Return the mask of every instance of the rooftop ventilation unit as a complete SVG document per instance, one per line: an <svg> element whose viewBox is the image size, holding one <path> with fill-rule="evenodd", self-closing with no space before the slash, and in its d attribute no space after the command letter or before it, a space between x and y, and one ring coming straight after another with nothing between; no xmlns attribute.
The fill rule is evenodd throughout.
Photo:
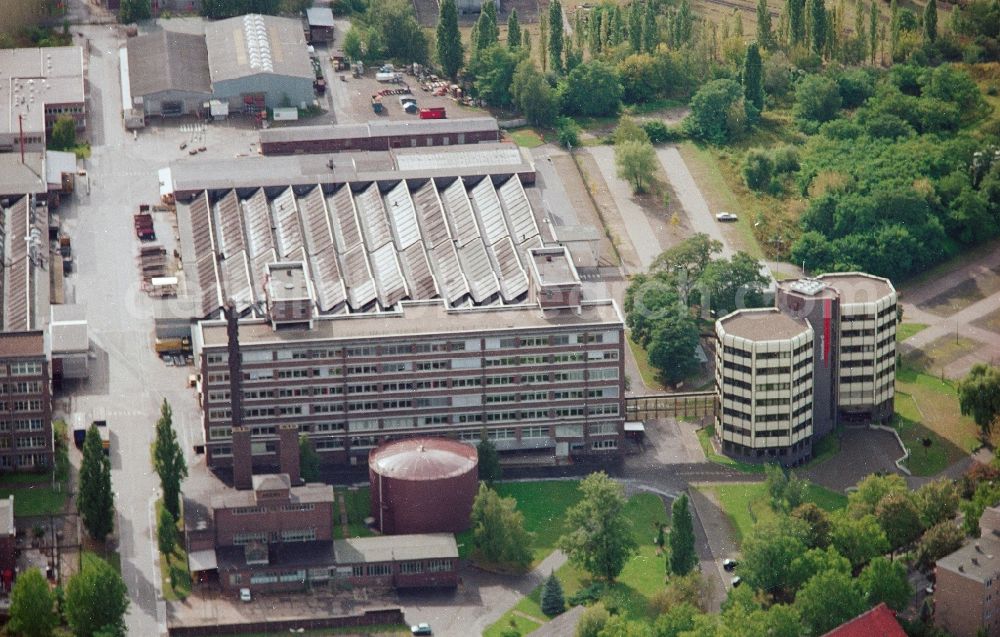
<svg viewBox="0 0 1000 637"><path fill-rule="evenodd" d="M790 284L790 289L796 292L809 296L814 296L823 290L826 286L824 282L812 279L800 279Z"/></svg>

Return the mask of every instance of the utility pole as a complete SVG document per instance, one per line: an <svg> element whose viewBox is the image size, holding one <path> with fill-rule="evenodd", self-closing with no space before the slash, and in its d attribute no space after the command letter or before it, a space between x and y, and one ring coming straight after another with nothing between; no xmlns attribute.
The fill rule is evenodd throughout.
<svg viewBox="0 0 1000 637"><path fill-rule="evenodd" d="M23 114L18 114L19 130L19 140L21 160L22 164L26 163L24 155L25 149L25 144L23 128Z"/></svg>

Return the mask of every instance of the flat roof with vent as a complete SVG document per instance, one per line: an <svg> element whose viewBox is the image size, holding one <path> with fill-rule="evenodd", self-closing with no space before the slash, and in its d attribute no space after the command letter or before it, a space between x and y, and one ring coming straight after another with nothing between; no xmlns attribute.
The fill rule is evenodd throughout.
<svg viewBox="0 0 1000 637"><path fill-rule="evenodd" d="M1000 541L993 536L985 536L966 545L947 556L937 560L936 565L938 569L944 569L960 575L966 578L980 582L984 582L988 579L995 577L1000 568Z"/></svg>
<svg viewBox="0 0 1000 637"><path fill-rule="evenodd" d="M304 266L301 262L267 263L268 291L271 299L284 301L291 300L310 299L309 289L305 272Z"/></svg>
<svg viewBox="0 0 1000 637"><path fill-rule="evenodd" d="M17 133L22 123L25 133L44 132L45 122L45 104L67 105L74 104L84 105L85 100L83 50L77 45L63 47L27 48L0 50L0 133Z"/></svg>
<svg viewBox="0 0 1000 637"><path fill-rule="evenodd" d="M789 288L794 291L809 296L814 296L823 290L826 286L823 282L813 279L799 279L789 284Z"/></svg>

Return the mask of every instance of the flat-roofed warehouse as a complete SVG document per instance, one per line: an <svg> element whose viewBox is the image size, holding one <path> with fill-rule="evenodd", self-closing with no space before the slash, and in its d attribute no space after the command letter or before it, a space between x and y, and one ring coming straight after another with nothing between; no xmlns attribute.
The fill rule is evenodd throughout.
<svg viewBox="0 0 1000 637"><path fill-rule="evenodd" d="M261 154L268 155L388 150L398 148L458 145L500 141L500 133L497 120L491 117L475 117L458 119L398 121L372 121L365 124L351 124L271 128L260 132Z"/></svg>
<svg viewBox="0 0 1000 637"><path fill-rule="evenodd" d="M200 112L207 101L218 100L227 104L230 111L255 112L284 105L301 106L310 104L314 98L313 82L315 78L300 20L249 14L206 24L204 34L179 33L166 30L130 39L121 57L123 108L149 116L172 116Z"/></svg>
<svg viewBox="0 0 1000 637"><path fill-rule="evenodd" d="M86 101L83 56L83 48L76 46L65 47L27 48L0 50L0 152L19 150L23 132L24 148L28 151L44 151L46 144L46 137L59 116L71 116L76 123L77 133L82 134L86 128Z"/></svg>

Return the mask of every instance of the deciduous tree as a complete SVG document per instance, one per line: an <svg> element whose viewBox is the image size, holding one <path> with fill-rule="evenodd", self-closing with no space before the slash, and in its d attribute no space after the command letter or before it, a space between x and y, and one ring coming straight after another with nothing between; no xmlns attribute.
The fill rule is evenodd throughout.
<svg viewBox="0 0 1000 637"><path fill-rule="evenodd" d="M51 134L49 135L48 148L52 150L69 151L73 149L76 145L76 127L75 120L66 114L58 117L56 121L53 125Z"/></svg>
<svg viewBox="0 0 1000 637"><path fill-rule="evenodd" d="M438 62L441 66L443 74L449 78L454 79L462 65L464 58L464 52L458 25L457 11L454 0L441 0L438 24L436 30L436 50ZM519 45L519 30L517 34Z"/></svg>
<svg viewBox="0 0 1000 637"><path fill-rule="evenodd" d="M904 479L896 474L879 475L872 474L859 481L856 490L848 494L848 509L855 518L867 514L874 514L877 507L884 497L890 494L902 494L907 492L908 488Z"/></svg>
<svg viewBox="0 0 1000 637"><path fill-rule="evenodd" d="M809 12L811 23L810 33L811 39L811 47L814 53L819 56L823 55L826 44L826 36L828 27L825 0L810 0Z"/></svg>
<svg viewBox="0 0 1000 637"><path fill-rule="evenodd" d="M651 336L647 350L650 362L657 369L662 380L669 384L676 384L698 371L699 364L695 350L699 343L699 334L696 320L685 312L681 313L669 314L655 321L651 331Z"/></svg>
<svg viewBox="0 0 1000 637"><path fill-rule="evenodd" d="M89 636L99 633L120 636L125 636L124 617L129 605L128 591L120 575L105 561L97 557L84 559L80 571L69 580L66 589L66 616L68 624L77 636Z"/></svg>
<svg viewBox="0 0 1000 637"><path fill-rule="evenodd" d="M916 562L922 568L930 568L936 561L960 548L965 538L965 532L952 520L945 520L931 527L921 536L916 549Z"/></svg>
<svg viewBox="0 0 1000 637"><path fill-rule="evenodd" d="M569 557L570 561L587 571L593 576L610 582L615 580L637 548L630 524L624 510L625 500L623 486L610 478L603 472L589 474L580 484L583 499L567 511L566 522L570 531L559 539L558 545Z"/></svg>
<svg viewBox="0 0 1000 637"><path fill-rule="evenodd" d="M166 556L172 555L176 547L177 539L177 524L176 520L166 508L162 507L158 516L157 533L158 546L160 553Z"/></svg>
<svg viewBox="0 0 1000 637"><path fill-rule="evenodd" d="M180 518L180 489L182 481L187 477L188 472L183 453L177 440L176 433L172 425L172 411L165 398L161 406L161 415L156 425L156 436L153 446L153 463L161 482L164 506L176 520Z"/></svg>
<svg viewBox="0 0 1000 637"><path fill-rule="evenodd" d="M744 90L744 97L747 107L753 106L755 116L762 112L764 108L764 92L762 62L757 42L751 42L747 47L743 70L742 79Z"/></svg>
<svg viewBox="0 0 1000 637"><path fill-rule="evenodd" d="M758 0L756 11L756 39L760 46L767 50L774 48L774 35L772 30L771 13L766 0Z"/></svg>
<svg viewBox="0 0 1000 637"><path fill-rule="evenodd" d="M103 542L107 535L114 529L114 505L110 474L110 463L108 457L104 454L102 441L96 425L91 425L86 434L83 449L83 457L79 477L79 489L77 499L78 510L81 515L84 525L93 539Z"/></svg>
<svg viewBox="0 0 1000 637"><path fill-rule="evenodd" d="M671 510L671 529L669 537L669 571L675 575L687 575L697 565L698 559L695 549L695 544L692 515L687 494L683 494L678 498L674 500Z"/></svg>
<svg viewBox="0 0 1000 637"><path fill-rule="evenodd" d="M490 485L498 481L502 478L502 468L500 464L498 451L490 438L486 429L483 429L479 443L477 445L479 479Z"/></svg>
<svg viewBox="0 0 1000 637"><path fill-rule="evenodd" d="M801 522L792 518L778 517L775 521L756 525L743 543L742 550L743 555L742 576L750 586L771 593L778 593L789 589L794 580L792 565L793 559L806 551L804 539L806 530Z"/></svg>
<svg viewBox="0 0 1000 637"><path fill-rule="evenodd" d="M923 29L925 42L932 43L936 41L937 37L937 5L936 0L929 0L925 6L923 16Z"/></svg>
<svg viewBox="0 0 1000 637"><path fill-rule="evenodd" d="M514 74L511 86L511 91L514 102L530 125L546 128L553 127L558 111L556 95L551 87L535 66L534 62L528 56L519 62Z"/></svg>
<svg viewBox="0 0 1000 637"><path fill-rule="evenodd" d="M303 481L308 482L316 482L320 480L320 460L319 456L313 447L311 440L306 435L300 435L298 443L299 447L300 474Z"/></svg>
<svg viewBox="0 0 1000 637"><path fill-rule="evenodd" d="M876 507L875 516L886 535L891 551L904 547L917 538L923 530L919 513L909 493L891 494L884 497Z"/></svg>
<svg viewBox="0 0 1000 637"><path fill-rule="evenodd" d="M691 99L691 113L684 121L685 129L694 137L716 144L721 144L728 141L739 132L738 127L734 126L731 116L736 109L743 109L743 87L731 79L721 79L711 81L701 86Z"/></svg>
<svg viewBox="0 0 1000 637"><path fill-rule="evenodd" d="M18 574L10 595L10 618L6 628L9 633L25 637L50 637L59 619L53 607L54 597L47 581L38 568L31 568Z"/></svg>
<svg viewBox="0 0 1000 637"><path fill-rule="evenodd" d="M793 46L804 42L805 38L805 0L787 0L786 5L786 13L788 17L788 28L789 44Z"/></svg>
<svg viewBox="0 0 1000 637"><path fill-rule="evenodd" d="M961 413L965 415L971 415L973 419L980 428L984 437L988 437L1000 411L1000 368L984 364L978 363L973 366L968 374L958 385L958 390Z"/></svg>
<svg viewBox="0 0 1000 637"><path fill-rule="evenodd" d="M899 562L894 562L880 556L875 558L863 569L858 578L858 583L869 606L875 606L883 602L896 611L901 611L905 609L913 595L913 589L908 580L906 568Z"/></svg>
<svg viewBox="0 0 1000 637"><path fill-rule="evenodd" d="M830 533L831 545L840 553L850 560L853 567L857 568L865 564L873 558L886 552L889 548L889 543L885 534L874 515L867 514L859 518L854 518L842 512L832 515L833 526Z"/></svg>
<svg viewBox="0 0 1000 637"><path fill-rule="evenodd" d="M804 521L808 528L808 532L805 538L806 545L811 548L825 548L829 545L832 526L828 513L810 501L800 505L791 511L791 517Z"/></svg>
<svg viewBox="0 0 1000 637"><path fill-rule="evenodd" d="M615 145L615 160L619 177L630 182L634 193L643 193L651 182L656 169L657 162L655 152L651 144L647 141L627 141Z"/></svg>
<svg viewBox="0 0 1000 637"><path fill-rule="evenodd" d="M516 509L517 503L513 498L501 498L493 489L482 483L472 506L471 523L476 554L487 562L503 564L522 568L530 564L532 557L530 546L531 542L529 533L525 530L523 514Z"/></svg>
<svg viewBox="0 0 1000 637"><path fill-rule="evenodd" d="M559 83L559 93L563 111L568 114L597 117L615 114L621 105L622 88L616 69L600 60L592 60L578 66L567 74Z"/></svg>
<svg viewBox="0 0 1000 637"><path fill-rule="evenodd" d="M128 24L150 19L152 15L151 10L150 0L121 0L119 7L118 19L121 24Z"/></svg>
<svg viewBox="0 0 1000 637"><path fill-rule="evenodd" d="M800 614L803 623L812 635L822 635L850 619L855 617L865 610L865 600L851 576L838 571L829 571L818 574L808 581L796 594L795 605Z"/></svg>
<svg viewBox="0 0 1000 637"><path fill-rule="evenodd" d="M958 511L959 499L959 494L954 482L946 478L942 478L922 485L914 494L914 501L919 511L921 523L924 528L929 528L941 522L954 518Z"/></svg>

